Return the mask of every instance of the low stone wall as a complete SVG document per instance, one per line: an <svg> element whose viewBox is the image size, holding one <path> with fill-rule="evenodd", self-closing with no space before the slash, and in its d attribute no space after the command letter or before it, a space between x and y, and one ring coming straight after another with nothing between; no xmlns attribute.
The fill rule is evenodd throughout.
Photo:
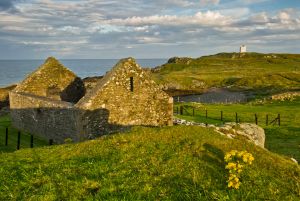
<svg viewBox="0 0 300 201"><path fill-rule="evenodd" d="M79 141L80 139L78 132L79 123L78 118L78 111L74 109L73 104L65 102L52 100L47 98L21 93L10 92L11 115L13 126L21 130L23 130L39 136L45 139L52 139L56 143L63 143L65 139L70 138L74 141Z"/></svg>

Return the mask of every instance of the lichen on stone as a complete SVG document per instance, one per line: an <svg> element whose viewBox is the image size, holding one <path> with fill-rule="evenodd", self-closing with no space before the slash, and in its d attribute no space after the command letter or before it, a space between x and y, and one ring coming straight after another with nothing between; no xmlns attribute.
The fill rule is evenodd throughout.
<svg viewBox="0 0 300 201"><path fill-rule="evenodd" d="M40 96L49 97L56 100L61 100L71 102L77 102L84 94L84 85L81 79L77 77L74 73L65 67L57 60L53 57L49 57L37 70L32 73L23 81L16 87L15 91L25 93L32 94ZM72 97L74 93L76 93L76 97Z"/></svg>

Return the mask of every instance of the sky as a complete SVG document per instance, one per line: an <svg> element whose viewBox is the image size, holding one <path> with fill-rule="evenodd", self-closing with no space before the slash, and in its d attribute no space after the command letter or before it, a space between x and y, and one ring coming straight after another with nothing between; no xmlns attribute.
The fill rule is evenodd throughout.
<svg viewBox="0 0 300 201"><path fill-rule="evenodd" d="M175 56L183 56L196 57L223 52L239 52L239 45L246 44L248 51L267 53L300 53L300 0L8 0L0 0L0 59L44 59L49 56L54 56L61 59L117 59L131 56L137 58L167 58Z"/></svg>

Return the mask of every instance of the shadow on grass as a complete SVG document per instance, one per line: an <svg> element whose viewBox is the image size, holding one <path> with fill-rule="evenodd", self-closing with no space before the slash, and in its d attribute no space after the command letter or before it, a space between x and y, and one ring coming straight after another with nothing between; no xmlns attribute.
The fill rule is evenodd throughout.
<svg viewBox="0 0 300 201"><path fill-rule="evenodd" d="M203 146L204 148L204 155L203 153L202 158L203 160L208 162L213 165L217 168L220 168L224 170L224 154L222 150L210 144L206 143L205 142Z"/></svg>

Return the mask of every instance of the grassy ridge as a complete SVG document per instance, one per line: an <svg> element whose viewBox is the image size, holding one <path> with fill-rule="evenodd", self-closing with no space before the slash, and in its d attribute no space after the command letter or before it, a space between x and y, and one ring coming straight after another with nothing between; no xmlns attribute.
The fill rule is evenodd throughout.
<svg viewBox="0 0 300 201"><path fill-rule="evenodd" d="M6 200L144 200L300 200L300 173L299 166L286 159L254 145L240 140L232 140L215 133L209 129L198 127L175 126L162 128L148 128L136 127L129 133L110 136L78 144L71 144L42 148L21 150L14 153L0 155L0 200ZM245 169L242 175L242 185L239 190L228 190L226 186L226 173L223 159L224 153L233 149L246 150L254 155L255 159L252 166Z"/></svg>
<svg viewBox="0 0 300 201"><path fill-rule="evenodd" d="M219 124L223 123L220 121L221 111L223 111L223 118L225 122L236 122L235 113L238 112L238 118L243 122L255 123L255 119L254 114L257 114L258 120L258 124L265 129L266 139L265 147L271 151L291 157L293 157L300 161L300 98L293 101L287 101L283 102L277 101L262 103L251 102L246 104L202 104L186 104L184 105L198 107L194 117L192 115L192 109L187 109L190 115L178 116L181 118L198 122L206 122L215 124ZM273 120L277 117L279 112L281 116L281 126L275 125L270 125L266 126L266 114L269 114L269 122ZM208 112L208 119L205 118L205 108ZM174 106L179 106L180 104Z"/></svg>
<svg viewBox="0 0 300 201"><path fill-rule="evenodd" d="M236 53L221 53L215 55L202 57L195 59L189 59L185 58L174 60L154 70L153 77L158 83L166 86L170 89L185 90L203 91L212 87L229 87L236 90L251 90L272 93L288 90L300 90L300 55L292 54L270 54L248 53L241 56Z"/></svg>

